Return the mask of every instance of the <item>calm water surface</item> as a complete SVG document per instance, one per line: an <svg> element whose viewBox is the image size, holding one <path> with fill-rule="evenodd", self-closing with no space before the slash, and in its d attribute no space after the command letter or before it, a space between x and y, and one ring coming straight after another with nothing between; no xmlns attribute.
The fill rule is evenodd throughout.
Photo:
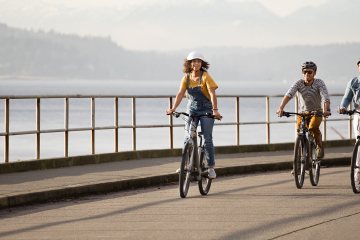
<svg viewBox="0 0 360 240"><path fill-rule="evenodd" d="M178 81L157 82L151 81L126 81L116 80L112 81L70 80L57 81L28 79L24 80L11 80L1 79L0 95L64 95L68 94L97 95L175 95L178 89ZM266 82L247 82L225 81L220 83L218 94L275 95L281 95L289 88L289 83L270 84ZM137 124L142 125L168 124L169 120L164 111L168 106L168 99L163 99L138 99L136 112ZM10 101L10 131L31 131L35 129L35 100L26 100L21 99ZM41 104L41 129L64 129L64 104L63 99L42 99ZM137 129L137 149L160 149L169 148L169 128L158 128L154 129ZM35 135L10 136L10 161L34 159L35 155ZM256 122L265 121L265 98L240 98L240 122ZM70 99L70 128L91 127L90 99ZM64 145L63 133L47 133L41 135L41 158L62 157ZM261 144L266 143L266 129L264 124L258 125L241 125L240 130L240 144ZM82 155L91 153L90 131L84 132L71 132L69 139L69 155ZM113 104L113 99L96 99L96 127L112 126L114 121ZM285 142L292 142L295 136L293 123L286 124L272 124L270 135L272 143ZM216 126L214 130L214 142L216 146L236 145L236 126ZM114 139L112 130L98 130L96 134L96 153L114 152ZM223 117L222 123L232 123L236 122L235 109L235 100L231 98L219 98L219 107ZM339 139L347 136L347 122L337 122L327 122L328 130L326 139ZM131 99L119 99L119 125L131 125L132 121L131 104ZM119 147L120 151L132 150L132 129L119 129ZM275 111L282 97L272 97L270 101L270 121L286 121L294 119L277 118ZM175 148L181 147L184 134L183 127L179 127L175 130ZM329 85L329 93L342 93L341 87ZM0 106L0 124L4 127L4 105L3 102ZM333 112L336 112L336 107L340 101L340 97L334 97L332 101ZM182 119L176 119L174 124L183 124ZM184 110L186 101L177 110ZM289 112L294 107L293 103L289 103ZM3 156L3 148L0 148L0 155ZM338 114L334 114L333 118L338 118ZM3 137L0 142L3 147ZM0 162L4 160L0 157Z"/></svg>

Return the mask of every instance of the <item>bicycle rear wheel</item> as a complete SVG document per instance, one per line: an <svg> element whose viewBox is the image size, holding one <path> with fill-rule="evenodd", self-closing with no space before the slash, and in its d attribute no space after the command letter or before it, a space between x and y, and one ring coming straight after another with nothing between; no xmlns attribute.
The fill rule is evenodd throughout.
<svg viewBox="0 0 360 240"><path fill-rule="evenodd" d="M193 145L188 142L187 142L184 147L182 155L182 159L180 167L179 182L180 197L185 198L187 195L190 183L191 173L191 159L193 156Z"/></svg>
<svg viewBox="0 0 360 240"><path fill-rule="evenodd" d="M358 164L360 160L358 160L358 154L359 150L360 142L358 139L354 147L353 154L351 160L351 172L350 174L351 184L353 192L357 194L360 193L360 177L359 166Z"/></svg>
<svg viewBox="0 0 360 240"><path fill-rule="evenodd" d="M306 153L306 148L304 140L301 136L297 136L294 149L294 154L293 167L295 183L297 188L302 188L304 181L305 173Z"/></svg>
<svg viewBox="0 0 360 240"><path fill-rule="evenodd" d="M310 181L312 185L313 186L317 186L319 181L320 173L320 161L317 157L316 150L316 145L313 139L312 138L309 142L309 156L310 156L308 164L309 165L309 169Z"/></svg>
<svg viewBox="0 0 360 240"><path fill-rule="evenodd" d="M208 177L208 174L205 161L206 161L204 152L202 151L201 150L199 156L201 157L199 158L201 170L202 172L201 178L198 182L199 191L201 194L202 195L207 195L210 189L212 181L213 180Z"/></svg>

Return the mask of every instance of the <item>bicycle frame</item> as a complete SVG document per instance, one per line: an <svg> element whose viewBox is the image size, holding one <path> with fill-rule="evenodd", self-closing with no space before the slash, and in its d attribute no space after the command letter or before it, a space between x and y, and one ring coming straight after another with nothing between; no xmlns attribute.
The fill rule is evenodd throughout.
<svg viewBox="0 0 360 240"><path fill-rule="evenodd" d="M298 133L296 134L299 136L303 138L307 149L309 147L309 143L314 140L314 138L309 132L309 130L307 126L309 123L310 119L307 119L307 117L314 116L322 116L322 114L316 112L308 113L300 113L288 112L284 112L284 116L289 117L292 115L296 115L301 117L302 118L300 128Z"/></svg>

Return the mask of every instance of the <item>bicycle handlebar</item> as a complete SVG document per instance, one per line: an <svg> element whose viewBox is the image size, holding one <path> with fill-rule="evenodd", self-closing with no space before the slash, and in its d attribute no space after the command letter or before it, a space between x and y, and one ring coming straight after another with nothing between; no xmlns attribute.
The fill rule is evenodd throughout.
<svg viewBox="0 0 360 240"><path fill-rule="evenodd" d="M309 116L316 116L321 117L325 115L321 112L316 111L306 112L296 113L298 112L286 112L284 111L282 115L288 117L293 116L291 115L296 115L304 117Z"/></svg>
<svg viewBox="0 0 360 240"><path fill-rule="evenodd" d="M218 118L214 115L209 113L196 116L190 115L188 113L184 112L173 112L172 115L177 118L181 116L179 115L182 115L193 118L194 117L201 117L205 116L211 118L218 119L216 120L221 120L222 118L222 116L219 117L221 118Z"/></svg>
<svg viewBox="0 0 360 240"><path fill-rule="evenodd" d="M354 114L355 113L360 113L360 111L358 111L354 109L352 110L345 110L345 112L341 113L343 112L339 112L339 114L349 115L350 116Z"/></svg>

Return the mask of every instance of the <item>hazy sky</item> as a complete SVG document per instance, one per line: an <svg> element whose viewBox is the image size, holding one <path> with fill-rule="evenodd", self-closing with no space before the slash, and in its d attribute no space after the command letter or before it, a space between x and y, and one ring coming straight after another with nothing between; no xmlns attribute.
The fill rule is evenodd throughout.
<svg viewBox="0 0 360 240"><path fill-rule="evenodd" d="M43 2L52 3L57 2L65 5L71 7L76 8L88 6L100 6L98 7L107 6L118 6L141 5L164 4L175 4L180 0L43 0ZM302 7L309 6L318 6L327 1L325 0L230 0L228 1L241 2L250 2L254 1L261 2L263 5L274 13L280 16L284 16L289 14ZM205 4L214 0L198 0L195 2L200 2ZM181 0L181 2L187 2L191 4L195 0ZM31 1L24 0L24 4L31 4Z"/></svg>
<svg viewBox="0 0 360 240"><path fill-rule="evenodd" d="M109 37L121 46L127 49L138 50L155 50L166 51L186 49L192 49L202 45L212 47L221 46L267 47L300 44L321 44L358 41L360 37L356 26L348 25L349 19L341 19L358 13L354 10L359 6L359 0L53 0L0 0L0 23L4 23L10 26L36 30L53 30L60 33L78 34L84 36L94 36Z"/></svg>

